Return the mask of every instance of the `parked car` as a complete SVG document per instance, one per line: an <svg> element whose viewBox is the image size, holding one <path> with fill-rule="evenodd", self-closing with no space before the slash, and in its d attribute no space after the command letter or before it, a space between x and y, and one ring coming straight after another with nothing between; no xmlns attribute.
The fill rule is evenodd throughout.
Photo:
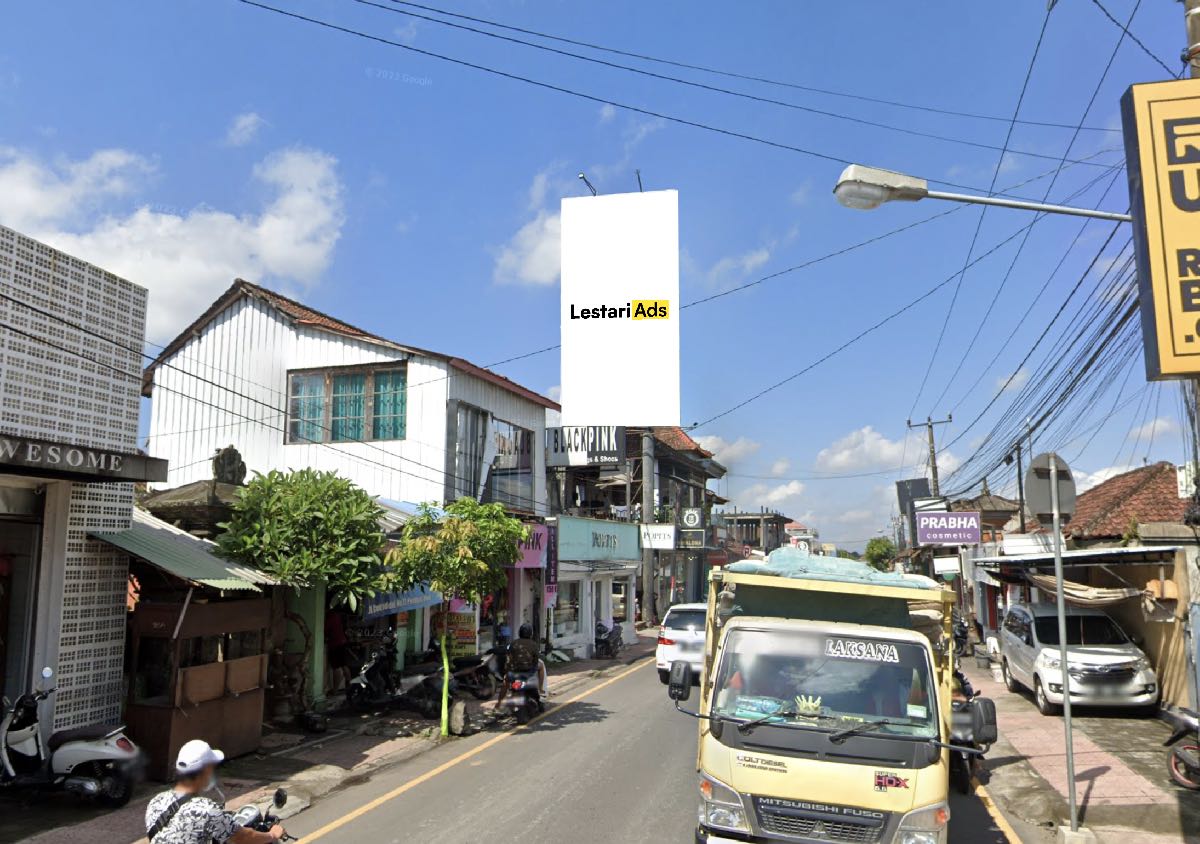
<svg viewBox="0 0 1200 844"><path fill-rule="evenodd" d="M1066 616L1070 699L1073 704L1153 709L1157 706L1160 694L1157 678L1146 656L1115 621L1099 610L1067 607ZM1000 639L1001 666L1006 687L1012 692L1023 686L1032 690L1039 710L1044 715L1057 714L1063 701L1059 640L1056 607L1052 602L1013 606L1004 619Z"/></svg>
<svg viewBox="0 0 1200 844"><path fill-rule="evenodd" d="M660 679L664 684L668 684L672 661L681 660L692 665L694 678L700 676L703 660L707 605L702 603L673 605L668 611L660 628L656 651L656 665Z"/></svg>

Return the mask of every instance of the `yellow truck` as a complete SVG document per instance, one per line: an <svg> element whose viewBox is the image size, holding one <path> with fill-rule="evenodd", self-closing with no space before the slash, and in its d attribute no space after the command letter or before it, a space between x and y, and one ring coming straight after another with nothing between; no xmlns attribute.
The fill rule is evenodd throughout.
<svg viewBox="0 0 1200 844"><path fill-rule="evenodd" d="M990 701L961 695L956 689L950 615L955 595L929 580L877 571L855 562L808 555L785 547L764 560L746 560L713 572L709 594L704 658L696 712L680 707L692 693L692 667L684 662L672 663L668 691L678 709L699 719L697 842L857 842L893 844L931 844L948 840L950 771L956 757L960 765L996 739L995 710Z"/></svg>

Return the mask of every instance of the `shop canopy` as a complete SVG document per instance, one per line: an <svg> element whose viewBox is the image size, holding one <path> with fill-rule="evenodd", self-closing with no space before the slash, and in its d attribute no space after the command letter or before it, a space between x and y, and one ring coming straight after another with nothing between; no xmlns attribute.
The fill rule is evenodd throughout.
<svg viewBox="0 0 1200 844"><path fill-rule="evenodd" d="M1064 567L1126 565L1172 563L1179 546L1130 546L1063 550L1062 557ZM1014 568L1037 569L1054 566L1054 555L1051 550L1033 553L980 557L976 557L973 562L977 570L984 569L994 574L1003 568Z"/></svg>
<svg viewBox="0 0 1200 844"><path fill-rule="evenodd" d="M92 536L122 550L175 577L193 584L228 591L240 590L261 592L260 586L276 584L275 580L261 571L234 563L217 555L214 543L194 536L134 506L130 529L114 532L91 532Z"/></svg>

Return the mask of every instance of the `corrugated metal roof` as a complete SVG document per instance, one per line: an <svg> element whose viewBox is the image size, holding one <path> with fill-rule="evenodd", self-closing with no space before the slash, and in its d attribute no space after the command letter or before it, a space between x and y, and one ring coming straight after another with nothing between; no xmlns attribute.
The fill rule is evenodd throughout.
<svg viewBox="0 0 1200 844"><path fill-rule="evenodd" d="M1152 557L1156 559L1175 553L1181 546L1165 545L1146 546L1099 547L1095 548L1062 550L1062 557L1065 565L1078 565L1101 564L1105 562L1126 562L1131 563L1144 562L1138 557ZM1053 564L1054 556L1052 551L1043 552L983 557L976 557L973 561L976 567L985 567L992 569L1002 566L1023 566Z"/></svg>
<svg viewBox="0 0 1200 844"><path fill-rule="evenodd" d="M260 591L259 585L274 585L276 581L261 571L234 563L216 555L214 543L194 536L135 507L130 529L117 532L92 532L92 536L117 547L183 580L221 590L241 590Z"/></svg>

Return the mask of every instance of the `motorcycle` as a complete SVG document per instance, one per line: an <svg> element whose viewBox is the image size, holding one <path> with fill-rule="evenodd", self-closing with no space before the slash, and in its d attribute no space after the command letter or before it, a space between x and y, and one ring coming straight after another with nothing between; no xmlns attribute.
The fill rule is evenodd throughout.
<svg viewBox="0 0 1200 844"><path fill-rule="evenodd" d="M443 684L443 669L439 664L432 672L418 679L415 683L403 696L403 701L415 709L425 718L436 718L440 716ZM452 671L449 682L449 694L452 698L458 692L459 682Z"/></svg>
<svg viewBox="0 0 1200 844"><path fill-rule="evenodd" d="M962 694L951 702L952 718L950 743L956 747L950 751L950 779L952 786L961 793L968 795L972 793L982 757L990 748L995 738L995 704L990 699L978 697L980 693L974 690L965 675L956 669L954 676ZM993 727L983 727L984 722L990 723Z"/></svg>
<svg viewBox="0 0 1200 844"><path fill-rule="evenodd" d="M141 755L136 745L123 734L124 726L103 725L64 730L53 733L43 744L39 714L40 704L56 692L56 687L22 694L15 702L3 699L3 717L0 721L0 788L25 788L33 790L63 790L92 798L106 807L117 808L125 805L131 798L141 764ZM42 678L48 682L54 675L49 667L42 670Z"/></svg>
<svg viewBox="0 0 1200 844"><path fill-rule="evenodd" d="M1176 711L1170 711L1165 714L1173 723L1175 729L1163 746L1170 747L1166 760L1168 771L1173 781L1182 787L1191 790L1200 791L1200 714L1187 708ZM1180 744L1183 738L1191 736L1187 743Z"/></svg>
<svg viewBox="0 0 1200 844"><path fill-rule="evenodd" d="M545 710L541 697L537 671L531 672L508 672L506 676L508 691L502 705L514 714L518 724L524 725Z"/></svg>
<svg viewBox="0 0 1200 844"><path fill-rule="evenodd" d="M610 629L601 622L597 622L595 629L594 654L598 658L616 658L622 645L622 632L620 624L614 624Z"/></svg>
<svg viewBox="0 0 1200 844"><path fill-rule="evenodd" d="M956 611L953 616L952 629L955 651L960 657L965 657L970 655L969 647L970 649L969 625L966 619Z"/></svg>
<svg viewBox="0 0 1200 844"><path fill-rule="evenodd" d="M495 696L498 686L498 681L503 679L498 672L495 648L482 655L476 655L456 657L452 659L452 673L458 688L468 692L478 700L485 701Z"/></svg>
<svg viewBox="0 0 1200 844"><path fill-rule="evenodd" d="M265 808L261 811L251 803L244 806L234 814L234 821L237 826L259 832L269 832L273 826L279 822L278 816L272 814L271 808L280 809L287 803L287 793L285 789L280 788L275 791L273 798L273 805ZM300 840L286 832L281 840L286 841Z"/></svg>
<svg viewBox="0 0 1200 844"><path fill-rule="evenodd" d="M359 672L348 684L346 692L347 703L354 708L362 710L379 703L388 701L396 695L400 688L399 674L396 669L397 649L395 633L390 628L384 635L380 647L371 651L369 658L362 665Z"/></svg>

